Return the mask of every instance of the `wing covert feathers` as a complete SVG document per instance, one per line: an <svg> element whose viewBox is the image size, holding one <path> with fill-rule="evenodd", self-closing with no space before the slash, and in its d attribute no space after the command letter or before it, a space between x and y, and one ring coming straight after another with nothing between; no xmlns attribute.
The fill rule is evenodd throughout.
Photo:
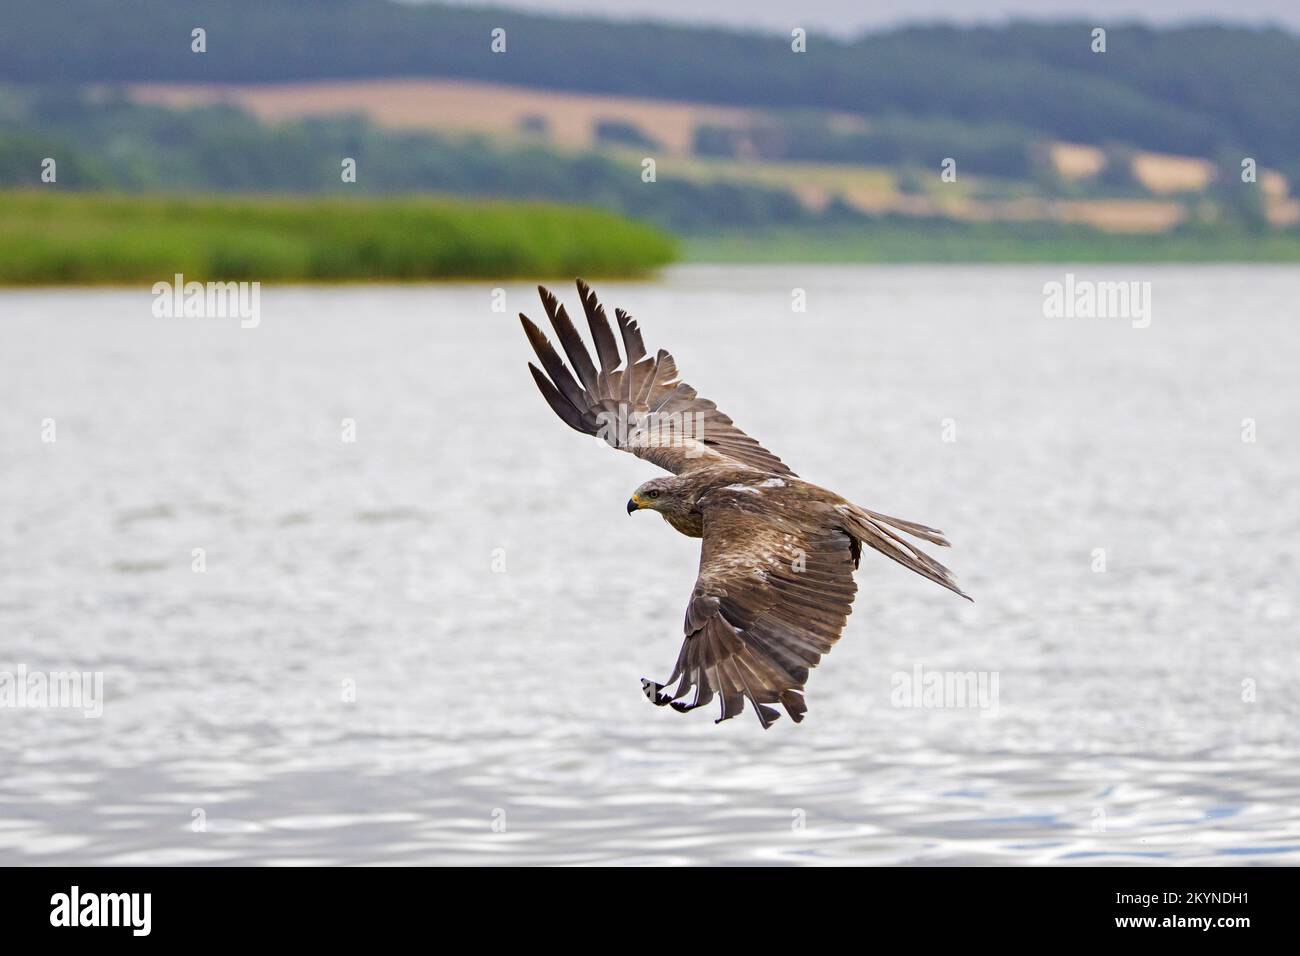
<svg viewBox="0 0 1300 956"><path fill-rule="evenodd" d="M607 314L589 285L578 279L577 286L599 365L595 363L563 305L548 289L538 286L542 304L562 350L564 359L537 325L520 313L521 324L541 366L531 366L533 377L549 406L562 421L581 432L602 437L612 446L632 453L678 475L705 465L736 462L784 475L794 474L782 461L741 430L709 400L700 397L692 387L678 380L675 361L664 349L649 357L637 322L623 310L614 310L620 335L616 338Z"/></svg>
<svg viewBox="0 0 1300 956"><path fill-rule="evenodd" d="M673 672L666 683L678 686L664 693L665 685L643 679L643 690L652 702L686 712L721 697L721 721L739 714L748 699L765 729L780 716L777 704L797 723L807 710L802 693L810 671L840 638L856 591L849 535L840 529L820 527L811 512L784 511L780 523L736 496L714 493L706 501L700 571L686 613L683 643Z"/></svg>

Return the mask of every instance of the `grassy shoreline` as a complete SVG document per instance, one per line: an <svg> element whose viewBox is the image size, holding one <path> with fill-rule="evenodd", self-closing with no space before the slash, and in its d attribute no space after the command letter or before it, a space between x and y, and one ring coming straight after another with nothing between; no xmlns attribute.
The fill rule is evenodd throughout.
<svg viewBox="0 0 1300 956"><path fill-rule="evenodd" d="M867 225L837 225L820 228L790 228L693 236L683 239L683 261L721 263L877 263L1228 262L1300 262L1300 231L1276 232L1258 235L1228 230L1205 232L1187 230L1158 235L1123 235L1048 223L1006 224L975 224L945 221L883 219Z"/></svg>
<svg viewBox="0 0 1300 956"><path fill-rule="evenodd" d="M177 272L201 280L325 281L551 277L628 277L648 274L676 259L676 240L655 228L602 210L545 203L473 201L422 197L383 199L216 197L198 199L33 190L0 193L0 285L107 284L168 279Z"/></svg>

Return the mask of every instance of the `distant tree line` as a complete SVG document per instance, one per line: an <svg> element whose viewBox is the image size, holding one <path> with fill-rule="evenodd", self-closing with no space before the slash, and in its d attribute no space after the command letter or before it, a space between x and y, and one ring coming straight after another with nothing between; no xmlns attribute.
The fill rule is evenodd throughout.
<svg viewBox="0 0 1300 956"><path fill-rule="evenodd" d="M460 196L545 200L602 207L682 233L875 221L839 199L814 212L786 187L714 179L694 180L674 173L671 157L659 164L655 183L644 182L641 167L621 154L572 154L526 139L511 145L487 137L383 130L361 117L338 117L269 124L228 105L178 110L136 104L110 89L0 86L0 187L40 186L44 160L56 159L58 189L193 193L197 192L383 194L441 193ZM1077 198L1148 195L1132 174L1130 146L1107 144L1108 164L1095 179L1070 182L1059 176L1042 143L1013 128L980 128L952 122L886 118L847 132L816 115L782 115L745 130L704 125L697 132L696 149L717 155L834 161L878 162L893 169L898 189L919 194L931 187L945 146L962 156L962 170L980 175L971 195L981 198L1007 198L1035 194ZM1227 150L1216 157L1219 171L1207 197L1213 201L1207 227L1239 222L1255 232L1268 229L1259 187L1241 184L1238 155ZM640 143L636 130L614 124L602 136L613 146ZM356 181L344 181L343 160L355 161Z"/></svg>
<svg viewBox="0 0 1300 956"><path fill-rule="evenodd" d="M1281 30L1202 25L1168 29L1109 22L1106 53L1091 51L1091 23L1021 23L980 27L918 26L874 34L850 42L812 35L805 53L793 53L788 37L679 26L546 17L511 11L397 3L386 0L55 0L0 0L0 78L29 83L156 80L256 82L325 78L428 75L462 77L561 89L762 106L830 109L870 116L902 115L996 124L1086 143L1121 142L1144 148L1213 157L1226 149L1253 156L1263 165L1290 170L1300 161L1300 111L1290 107L1300 86L1300 38ZM206 30L206 53L191 52L191 30ZM504 52L491 52L491 33L504 28Z"/></svg>
<svg viewBox="0 0 1300 956"><path fill-rule="evenodd" d="M603 207L678 231L804 223L855 216L846 210L812 214L787 190L756 185L687 181L662 166L654 183L643 182L639 166L604 156L563 154L537 144L505 146L483 138L381 130L362 118L328 118L270 125L236 109L220 106L180 111L133 104L119 97L88 97L76 89L49 89L0 96L0 186L39 186L42 159L56 158L59 189L199 192L383 194L429 192L469 196L540 199ZM356 182L343 182L343 159L356 161Z"/></svg>

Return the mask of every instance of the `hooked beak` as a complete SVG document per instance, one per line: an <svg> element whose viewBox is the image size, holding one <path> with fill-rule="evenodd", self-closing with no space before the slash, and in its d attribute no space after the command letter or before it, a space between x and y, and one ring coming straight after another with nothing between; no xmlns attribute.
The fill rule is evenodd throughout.
<svg viewBox="0 0 1300 956"><path fill-rule="evenodd" d="M628 514L630 515L641 508L641 501L635 493L627 503L626 509Z"/></svg>

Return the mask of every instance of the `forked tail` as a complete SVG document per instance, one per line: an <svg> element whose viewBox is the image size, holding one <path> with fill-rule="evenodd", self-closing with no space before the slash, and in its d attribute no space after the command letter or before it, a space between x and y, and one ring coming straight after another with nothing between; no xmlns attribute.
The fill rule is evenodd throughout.
<svg viewBox="0 0 1300 956"><path fill-rule="evenodd" d="M836 507L845 520L845 529L857 542L868 546L915 572L969 600L974 601L958 587L948 569L892 530L896 530L939 546L946 547L950 545L941 532L920 524L871 511L849 503Z"/></svg>

